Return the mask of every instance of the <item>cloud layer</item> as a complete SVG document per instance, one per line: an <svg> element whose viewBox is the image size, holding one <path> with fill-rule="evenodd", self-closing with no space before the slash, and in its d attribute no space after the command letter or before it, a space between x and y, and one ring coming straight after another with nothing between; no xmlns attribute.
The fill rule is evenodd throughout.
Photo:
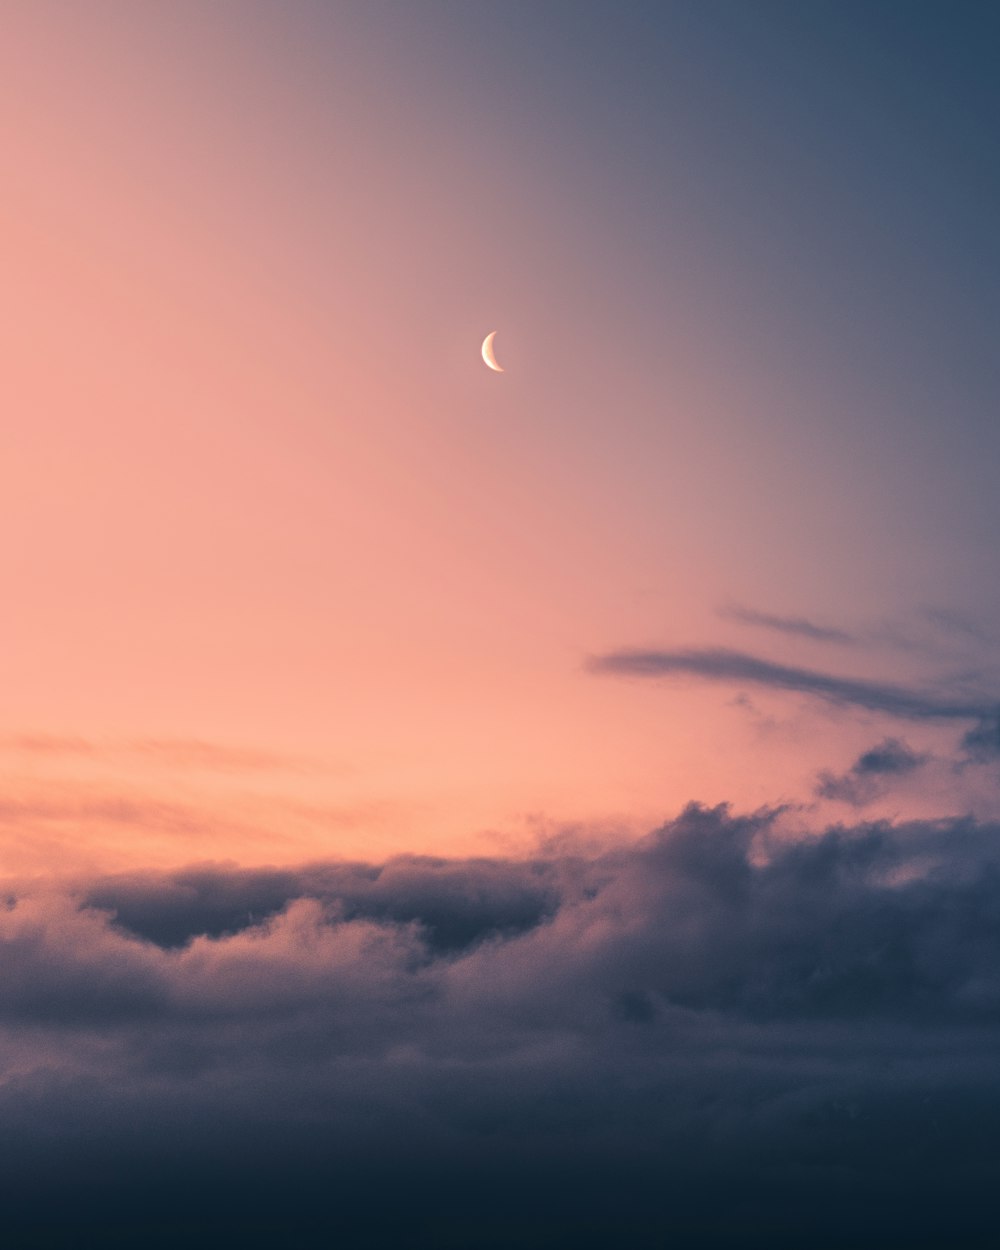
<svg viewBox="0 0 1000 1250"><path fill-rule="evenodd" d="M50 1220L69 1211L75 1228L112 1230L144 1220L143 1238L157 1245L148 1212L163 1209L163 1226L210 1245L294 1228L303 1245L335 1233L354 1245L603 1245L611 1235L637 1245L728 1246L748 1219L775 1245L868 1245L913 1245L918 1232L970 1247L990 1219L987 1176L995 1166L1000 1110L994 1058L1000 1038L1000 828L963 821L836 827L808 840L784 840L769 813L743 818L695 807L637 844L598 854L560 850L523 861L398 858L383 865L327 863L286 871L245 871L223 866L11 889L0 915L0 1111L7 1127L0 1148L0 1192L12 1227L37 1226L41 1194Z"/></svg>

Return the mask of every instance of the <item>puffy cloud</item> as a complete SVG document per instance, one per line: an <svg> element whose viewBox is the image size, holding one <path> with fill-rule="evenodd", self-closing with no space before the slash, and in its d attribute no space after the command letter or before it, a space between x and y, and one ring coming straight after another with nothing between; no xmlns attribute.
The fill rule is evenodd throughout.
<svg viewBox="0 0 1000 1250"><path fill-rule="evenodd" d="M319 1245L336 1233L353 1245L595 1245L626 1232L630 1244L728 1245L748 1210L773 1244L841 1245L861 1219L874 1245L910 1245L917 1231L959 1245L989 1213L985 1175L1000 1124L995 1054L1000 1035L1000 828L968 821L857 824L790 841L767 811L750 817L694 807L638 843L597 853L563 847L527 860L398 858L381 865L330 863L274 872L208 865L169 875L119 876L13 893L0 913L0 1107L7 1130L0 1146L0 1187L11 1224L38 1224L38 1195L56 1195L89 1228L144 1222L142 1238L155 1238L148 1211L168 1202L171 1236L252 1240L251 1224ZM858 760L859 777L905 768L903 745L889 741Z"/></svg>
<svg viewBox="0 0 1000 1250"><path fill-rule="evenodd" d="M887 781L911 774L921 768L931 757L913 751L905 742L896 738L888 738L878 745L861 754L848 771L840 776L824 769L818 776L815 792L819 797L845 802L860 807L885 794Z"/></svg>
<svg viewBox="0 0 1000 1250"><path fill-rule="evenodd" d="M962 740L962 747L965 754L965 762L981 763L1000 758L1000 716L985 717L965 733Z"/></svg>

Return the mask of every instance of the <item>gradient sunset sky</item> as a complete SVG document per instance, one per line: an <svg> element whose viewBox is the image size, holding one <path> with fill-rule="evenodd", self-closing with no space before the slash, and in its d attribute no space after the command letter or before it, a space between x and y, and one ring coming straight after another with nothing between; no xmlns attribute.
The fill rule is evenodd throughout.
<svg viewBox="0 0 1000 1250"><path fill-rule="evenodd" d="M816 846L879 845L867 890L914 887L950 855L945 829L975 830L945 874L951 891L994 871L1000 816L1000 234L1000 10L988 3L503 0L11 2L2 9L0 112L5 130L0 308L0 559L5 602L0 731L0 873L9 884L17 986L34 984L27 948L50 952L48 1004L4 1026L15 1117L49 1105L51 1073L73 1086L63 1142L113 1086L105 1149L118 1159L128 1104L162 1113L170 1101L119 1035L121 978L170 1006L170 1029L209 1029L179 1044L205 1084L180 1096L175 1141L186 1144L207 1101L237 1126L260 1070L238 1068L224 1097L196 1062L226 1031L209 1002L260 1020L289 1003L248 1006L255 981L313 1000L342 994L367 1029L350 1044L392 1053L392 1080L368 1073L373 1088L433 1089L484 1116L474 1075L462 1093L406 1066L440 1051L452 1026L471 1065L483 1058L480 1026L576 1037L577 989L625 967L612 1016L654 1026L674 1006L754 1017L760 1002L717 971L737 930L753 945ZM745 871L771 872L758 910L720 927L675 986L648 979L661 957L592 955L631 907L652 935L686 880L719 890L728 870L685 859L693 828L740 850ZM996 920L952 938L955 967L973 947L984 962L934 1019L954 1030L995 991ZM416 931L427 933L450 1014L405 1032ZM610 1132L589 1155L641 1177L658 1127L601 1111ZM848 894L831 927L904 911L921 952L932 913ZM793 1101L807 1085L830 1105L865 1105L851 1074L832 1092L796 1049ZM601 1059L634 1097L653 1069L601 1041ZM337 874L389 860L404 883L384 896ZM557 1060L578 1107L596 1069L576 1051ZM744 1145L776 1120L723 1131L727 1169ZM378 1131L350 1104L370 1146L410 1095L378 1105ZM686 1057L706 1044L692 1013L670 1046ZM912 970L852 1006L878 1014ZM976 1058L961 1089L999 1093ZM897 1107L877 1121L885 1141L912 1122ZM579 910L601 891L621 894L596 921ZM341 1096L314 1073L293 1097ZM756 1244L736 1223L703 1244ZM491 330L503 374L485 368L479 346ZM294 1027L267 1051L283 1073ZM85 1045L64 1032L83 1000ZM284 1093L260 1111L286 1123ZM460 1139L434 1129L443 1159Z"/></svg>
<svg viewBox="0 0 1000 1250"><path fill-rule="evenodd" d="M840 675L928 686L970 679L1000 699L995 647L998 426L995 168L988 149L997 100L988 87L990 11L967 5L953 24L922 5L242 4L12 5L5 15L2 104L10 125L5 173L4 414L5 788L40 834L3 847L11 869L36 868L57 855L165 864L207 855L265 862L321 854L457 849L531 835L539 823L590 822L637 829L695 799L748 806L801 801L819 764L846 765L882 723L741 687L680 679L648 688L594 677L587 658L620 649L730 648ZM176 828L99 814L108 799L176 808ZM503 376L484 369L478 345L495 328Z"/></svg>

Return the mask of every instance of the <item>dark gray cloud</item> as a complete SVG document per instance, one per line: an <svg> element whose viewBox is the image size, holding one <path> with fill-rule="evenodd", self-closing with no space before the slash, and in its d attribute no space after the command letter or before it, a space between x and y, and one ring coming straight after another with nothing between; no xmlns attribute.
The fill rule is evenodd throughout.
<svg viewBox="0 0 1000 1250"><path fill-rule="evenodd" d="M730 684L748 684L813 696L834 704L857 707L898 717L919 720L987 719L996 716L998 696L971 697L964 695L949 696L917 688L835 675L816 670L780 664L745 653L722 648L684 648L671 650L623 649L592 658L587 665L593 673L642 678L658 678L686 674Z"/></svg>
<svg viewBox="0 0 1000 1250"><path fill-rule="evenodd" d="M166 948L180 946L199 935L218 938L264 922L298 898L309 897L334 908L344 921L359 919L418 925L422 937L433 950L462 949L492 936L513 934L536 926L556 905L558 896L552 865L541 860L528 871L501 861L483 859L456 863L430 857L401 856L383 865L356 863L317 864L293 871L241 870L209 864L188 869L167 877L128 873L88 884L84 897L87 905L113 913L117 927Z"/></svg>
<svg viewBox="0 0 1000 1250"><path fill-rule="evenodd" d="M964 734L962 740L962 748L965 754L965 762L982 763L1000 758L1000 717L992 716L981 720Z"/></svg>
<svg viewBox="0 0 1000 1250"><path fill-rule="evenodd" d="M861 754L851 770L858 776L879 776L904 774L912 771L926 761L927 756L915 752L902 740L895 738L887 738L883 742Z"/></svg>
<svg viewBox="0 0 1000 1250"><path fill-rule="evenodd" d="M564 846L525 860L411 858L255 872L217 865L10 891L0 915L1 1196L8 1226L37 1229L68 1210L98 1245L141 1244L271 1244L277 1228L300 1244L448 1246L604 1246L627 1232L629 1245L727 1246L751 1213L770 1246L862 1244L860 1225L872 1245L967 1244L993 1215L991 1169L1000 1121L995 1055L1000 1039L1000 827L967 821L856 824L792 842L780 836L771 817L694 807L637 843L597 853ZM890 740L862 757L858 775L881 777L906 769L907 748Z"/></svg>
<svg viewBox="0 0 1000 1250"><path fill-rule="evenodd" d="M915 772L928 762L930 756L914 752L902 739L889 738L860 755L848 771L839 775L824 769L818 776L815 791L818 797L841 801L860 807L882 796L887 790L887 782Z"/></svg>
<svg viewBox="0 0 1000 1250"><path fill-rule="evenodd" d="M718 615L722 618L753 626L760 627L818 642L834 643L840 645L854 645L857 641L855 635L841 629L816 623L806 618L782 616L763 612L737 604L728 604L718 609Z"/></svg>

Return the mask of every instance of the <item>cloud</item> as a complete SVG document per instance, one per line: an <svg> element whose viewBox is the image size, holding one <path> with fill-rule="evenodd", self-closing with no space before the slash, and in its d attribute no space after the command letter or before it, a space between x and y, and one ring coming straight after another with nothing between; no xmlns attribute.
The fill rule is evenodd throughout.
<svg viewBox="0 0 1000 1250"><path fill-rule="evenodd" d="M305 772L316 769L319 765L302 757L187 738L146 738L97 741L80 736L31 733L18 733L0 737L0 751L39 757L81 757L129 762L146 761L174 770L191 770L238 774L271 771Z"/></svg>
<svg viewBox="0 0 1000 1250"><path fill-rule="evenodd" d="M995 645L997 640L996 635L983 627L970 617L951 609L929 606L922 609L922 616L936 629L945 634L959 637L968 641L989 646Z"/></svg>
<svg viewBox="0 0 1000 1250"><path fill-rule="evenodd" d="M567 843L522 860L414 858L251 871L223 865L11 888L0 912L1 1193L9 1226L38 1224L38 1208L70 1210L111 1245L110 1226L188 1238L187 1244L229 1244L239 1228L281 1229L300 1244L594 1246L626 1230L630 1245L728 1246L749 1209L773 1246L857 1244L859 1221L873 1245L956 1244L993 1211L989 1169L1000 1121L995 1055L1000 1039L1000 943L995 884L1000 877L1000 826L965 820L832 826L818 836L790 841L768 811L748 816L694 806L638 842L599 853ZM905 773L908 748L890 739L855 763L858 777Z"/></svg>
<svg viewBox="0 0 1000 1250"><path fill-rule="evenodd" d="M887 738L883 742L860 755L846 774L838 775L824 769L818 776L815 792L818 797L841 801L860 807L883 795L886 791L885 781L913 773L922 767L930 757L915 752L898 738Z"/></svg>
<svg viewBox="0 0 1000 1250"><path fill-rule="evenodd" d="M717 615L724 619L810 641L869 649L882 648L920 654L929 659L952 662L993 653L997 643L996 635L969 617L948 608L925 606L896 619L882 620L847 629L822 624L805 617L789 616L762 611L730 602L717 609Z"/></svg>
<svg viewBox="0 0 1000 1250"><path fill-rule="evenodd" d="M341 804L304 801L278 793L206 791L169 783L169 777L141 778L142 783L103 779L29 774L7 780L0 790L0 855L8 873L48 873L55 864L64 873L138 864L152 869L204 856L207 847L219 859L236 854L256 864L304 858L336 832L341 846L346 840L369 846L382 830L391 827L397 809L392 803L367 800Z"/></svg>
<svg viewBox="0 0 1000 1250"><path fill-rule="evenodd" d="M166 948L182 946L195 936L219 937L245 929L279 913L297 898L308 897L334 906L343 920L365 919L417 925L430 948L441 951L465 948L492 936L513 934L537 925L557 903L552 864L538 862L531 873L505 862L487 859L455 862L427 857L402 856L378 866L361 863L319 864L296 870L236 870L229 866L204 864L166 876L153 874L120 874L89 883L83 896L88 905L111 912L119 928Z"/></svg>
<svg viewBox="0 0 1000 1250"><path fill-rule="evenodd" d="M963 735L962 746L967 762L982 763L1000 758L1000 718L996 716L982 719Z"/></svg>
<svg viewBox="0 0 1000 1250"><path fill-rule="evenodd" d="M852 771L859 776L873 776L896 775L907 773L918 767L928 757L913 752L903 741L893 738L887 738L880 744L863 753L854 764Z"/></svg>
<svg viewBox="0 0 1000 1250"><path fill-rule="evenodd" d="M35 755L81 755L88 756L96 753L97 747L94 742L81 736L21 733L6 735L0 739L0 750Z"/></svg>
<svg viewBox="0 0 1000 1250"><path fill-rule="evenodd" d="M802 617L787 617L763 612L736 604L729 604L718 609L717 613L720 617L741 623L764 628L788 635L793 635L819 642L835 643L841 645L853 645L858 640L854 635L842 629L821 625Z"/></svg>
<svg viewBox="0 0 1000 1250"><path fill-rule="evenodd" d="M704 649L688 648L671 650L624 649L592 658L587 665L593 673L642 678L658 678L682 674L733 684L749 684L808 695L837 705L850 706L903 718L922 720L985 719L996 716L999 697L944 697L929 691L892 684L839 676L815 670L779 664L745 653L722 648Z"/></svg>

